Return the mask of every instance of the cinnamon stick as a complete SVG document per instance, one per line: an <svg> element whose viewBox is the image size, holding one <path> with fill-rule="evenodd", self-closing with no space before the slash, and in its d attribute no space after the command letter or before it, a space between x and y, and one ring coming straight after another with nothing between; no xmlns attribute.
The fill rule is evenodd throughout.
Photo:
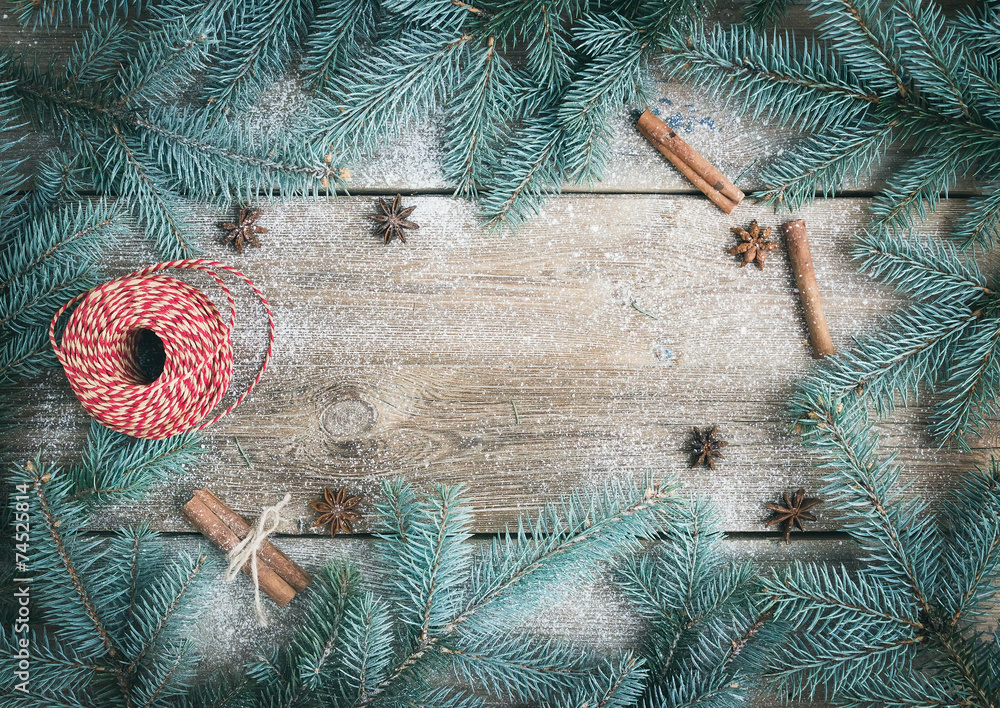
<svg viewBox="0 0 1000 708"><path fill-rule="evenodd" d="M258 552L258 558L298 592L304 591L311 580L311 575L304 570L269 541L265 539ZM226 505L207 488L194 490L194 495L202 501L241 541L252 531L250 527L241 516Z"/></svg>
<svg viewBox="0 0 1000 708"><path fill-rule="evenodd" d="M690 181L714 203L727 214L732 212L745 196L743 192L737 188L716 168L707 161L660 119L647 109L640 117L637 124L638 130Z"/></svg>
<svg viewBox="0 0 1000 708"><path fill-rule="evenodd" d="M804 220L796 220L781 225L785 235L790 262L804 312L814 357L821 358L834 354L834 349L826 321L819 293L810 251L806 227Z"/></svg>
<svg viewBox="0 0 1000 708"><path fill-rule="evenodd" d="M238 544L240 540L232 530L197 496L194 497L182 506L182 514L204 535L223 551L228 552ZM296 594L296 590L264 563L258 562L258 581L261 589L279 606L286 606ZM251 565L247 562L241 570L248 575L252 574Z"/></svg>

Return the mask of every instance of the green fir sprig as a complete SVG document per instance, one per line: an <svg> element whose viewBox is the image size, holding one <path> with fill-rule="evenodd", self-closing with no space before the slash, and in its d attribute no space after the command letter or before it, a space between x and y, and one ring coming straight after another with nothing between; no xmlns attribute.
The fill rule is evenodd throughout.
<svg viewBox="0 0 1000 708"><path fill-rule="evenodd" d="M192 8L190 16L160 18L143 22L128 21L100 13L90 22L63 65L41 64L33 57L6 50L0 63L0 76L11 96L10 105L34 128L58 137L69 174L38 172L40 193L56 191L69 179L75 189L117 197L166 258L188 257L198 250L190 235L191 199L226 205L234 201L242 203L273 192L311 194L335 190L342 182L340 170L332 164L332 155L319 151L301 127L284 126L280 129L251 128L242 120L226 117L216 103L228 105L226 97L245 91L238 80L240 58L226 53L227 42L215 39L222 27L195 22L202 19ZM197 75L224 64L234 76L219 70L219 77L231 77L226 91L213 93L207 84L209 103L190 102L184 92L192 90Z"/></svg>
<svg viewBox="0 0 1000 708"><path fill-rule="evenodd" d="M15 547L27 560L21 574L30 574L31 628L5 625L0 652L0 697L6 706L121 706L125 708L162 705L184 692L193 678L198 660L186 635L178 631L190 620L205 588L206 570L213 561L203 550L191 555L173 553L145 527L119 530L107 539L85 533L95 510L91 479L114 479L120 488L101 490L101 501L112 502L134 498L133 490L143 488L180 470L192 454L192 441L180 438L167 445L134 440L95 425L88 436L85 468L97 465L90 475L42 463L39 456L14 470L9 480L11 508L26 519L30 541ZM24 690L17 685L26 678L16 673L21 638L29 640L30 673Z"/></svg>
<svg viewBox="0 0 1000 708"><path fill-rule="evenodd" d="M822 697L836 706L970 706L994 708L1000 703L1000 652L995 634L981 632L981 624L994 616L1000 571L1000 466L994 461L989 468L966 475L936 513L926 502L907 493L894 454L882 455L878 449L878 436L861 401L843 398L821 386L805 386L793 404L806 445L812 449L827 472L824 493L842 515L846 530L863 550L862 567L856 571L830 565L798 563L765 581L765 593L775 603L776 615L794 627L790 640L781 643L769 677L792 698Z"/></svg>
<svg viewBox="0 0 1000 708"><path fill-rule="evenodd" d="M888 318L877 333L858 338L855 347L830 358L809 377L819 386L820 382L841 396L859 396L884 416L900 403L913 402L921 390L935 392L934 412L930 420L932 434L942 444L953 443L967 447L970 434L982 434L998 413L996 396L1000 382L1000 302L993 281L982 272L975 259L960 254L952 245L937 238L875 230L858 235L853 254L865 271L912 299L912 304Z"/></svg>
<svg viewBox="0 0 1000 708"><path fill-rule="evenodd" d="M616 584L648 624L640 649L647 671L644 689L636 704L643 707L700 705L705 704L727 708L743 705L761 686L762 668L769 663L773 648L784 638L784 626L773 619L774 608L762 594L761 570L751 562L736 562L725 555L723 530L714 507L702 498L682 503L663 532L663 539L647 553L631 556L617 571Z"/></svg>

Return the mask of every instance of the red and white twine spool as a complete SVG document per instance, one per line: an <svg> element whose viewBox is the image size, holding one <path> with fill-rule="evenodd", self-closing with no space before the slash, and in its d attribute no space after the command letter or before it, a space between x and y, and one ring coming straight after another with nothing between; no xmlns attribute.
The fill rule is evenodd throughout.
<svg viewBox="0 0 1000 708"><path fill-rule="evenodd" d="M272 311L262 292L244 274L220 263L201 259L187 259L158 264L109 281L71 299L53 316L49 332L51 344L75 394L89 414L107 427L138 438L161 439L192 429L209 426L235 409L254 388L267 368L276 334ZM267 350L261 368L245 392L213 419L202 422L222 399L233 377L232 331L236 320L236 302L218 271L225 271L243 280L262 301L270 326ZM199 289L162 271L170 269L202 271L211 277L225 293L231 311L226 323L214 303ZM151 382L138 366L137 347L145 329L153 331L163 343L165 359L163 372ZM61 316L74 305L61 338L58 343L55 328Z"/></svg>

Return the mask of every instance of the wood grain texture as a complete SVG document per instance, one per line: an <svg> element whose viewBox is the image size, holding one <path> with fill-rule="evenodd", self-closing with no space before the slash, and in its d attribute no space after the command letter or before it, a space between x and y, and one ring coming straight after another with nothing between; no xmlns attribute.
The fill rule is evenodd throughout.
<svg viewBox="0 0 1000 708"><path fill-rule="evenodd" d="M766 225L778 223L774 215L747 202L727 218L703 197L569 196L560 198L516 235L490 236L477 227L469 204L443 197L412 198L419 228L408 245L385 246L372 234L370 198L285 203L267 208L261 222L270 229L263 247L238 256L214 243L218 214L204 213L200 222L210 256L227 261L255 279L272 301L279 329L272 367L247 403L207 432L209 453L182 481L155 490L144 507L114 510L95 521L95 529L144 519L160 530L188 530L177 509L195 487L208 485L247 519L288 491L293 492L288 532L309 532L314 513L306 507L326 485L345 485L371 498L381 480L401 475L421 486L464 482L477 510L475 531L494 533L527 512L570 491L650 473L679 476L693 492L715 497L729 530L762 531L766 502L800 486L818 489L820 476L788 427L783 408L798 379L814 364L784 251L773 253L764 271L741 267L726 251L733 242L727 228L757 218ZM840 349L901 303L895 295L856 272L848 257L849 235L864 225L866 201L825 199L795 215L807 221L819 285L835 345ZM915 406L883 426L886 446L899 452L914 492L938 499L956 474L985 459L985 446L965 455L935 448L923 431L927 408ZM59 371L27 389L26 426L15 443L23 455L44 441L47 454L72 453L88 422ZM691 426L715 424L731 445L716 472L689 468L685 447ZM254 373L265 330L258 316L256 326L237 330L237 390ZM151 261L139 238L116 253L118 271ZM945 203L927 230L943 230L963 205L955 200ZM834 520L821 508L816 529L834 529ZM251 470L234 444L237 438L252 462Z"/></svg>

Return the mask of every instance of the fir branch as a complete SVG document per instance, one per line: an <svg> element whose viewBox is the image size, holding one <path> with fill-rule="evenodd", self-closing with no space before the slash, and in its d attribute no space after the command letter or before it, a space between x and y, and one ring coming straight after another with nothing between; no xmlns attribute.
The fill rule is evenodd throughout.
<svg viewBox="0 0 1000 708"><path fill-rule="evenodd" d="M1000 386L1000 318L994 316L979 320L971 328L968 336L956 345L954 355L955 362L945 379L942 394L943 399L936 407L931 420L931 429L936 438L947 444L957 442L968 449L966 438L967 433L981 434L998 411L996 403L996 392Z"/></svg>
<svg viewBox="0 0 1000 708"><path fill-rule="evenodd" d="M762 31L767 27L778 23L783 20L790 8L795 4L794 0L751 0L744 6L743 15L743 21L757 31Z"/></svg>
<svg viewBox="0 0 1000 708"><path fill-rule="evenodd" d="M519 80L506 60L496 49L494 37L490 37L484 47L473 50L465 74L446 110L446 140L447 150L443 163L444 174L455 187L455 194L475 197L478 185L490 176L496 155L496 147L504 133L504 125L515 110L513 99L514 89Z"/></svg>
<svg viewBox="0 0 1000 708"><path fill-rule="evenodd" d="M23 232L12 238L2 252L3 259L0 263L0 291L9 287L18 287L17 281L28 282L36 277L43 265L49 272L70 261L94 264L105 245L124 232L123 223L124 215L118 206L102 202L82 204L75 204L64 208L57 213L48 212L28 224Z"/></svg>
<svg viewBox="0 0 1000 708"><path fill-rule="evenodd" d="M878 229L859 234L853 249L853 257L860 262L860 270L921 300L929 301L943 299L956 303L971 305L993 294L975 261L962 258L951 245L938 239L917 236L903 237Z"/></svg>
<svg viewBox="0 0 1000 708"><path fill-rule="evenodd" d="M377 147L384 138L393 136L414 122L419 115L437 104L443 89L452 79L460 62L464 59L471 37L464 35L443 38L416 29L406 40L392 40L380 45L376 54L366 57L363 71L370 79L362 81L341 75L326 96L325 116L322 126L321 143L332 145L336 154L350 155Z"/></svg>
<svg viewBox="0 0 1000 708"><path fill-rule="evenodd" d="M541 3L516 0L478 4L448 0L395 0L380 7L384 12L362 34L372 42L369 49L358 49L353 20L347 21L348 0L338 0L330 6L331 19L313 30L306 41L314 58L305 63L307 82L320 88L315 97L316 139L341 160L351 160L375 151L419 121L440 120L438 112L444 109L444 173L458 194L480 199L480 213L488 226L515 228L540 209L547 196L559 192L565 179L591 183L601 178L609 155L615 116L626 103L642 101L647 61L657 53L672 24L703 13L713 4L707 0L644 1L603 6L574 0ZM342 40L347 63L340 56ZM339 65L331 74L329 63Z"/></svg>
<svg viewBox="0 0 1000 708"><path fill-rule="evenodd" d="M531 30L549 23L557 23L561 26L567 25L585 14L586 2L579 0L555 0L544 5L528 0L501 0L488 3L489 11L483 10L478 14L486 19L482 29L503 41L507 41L530 34Z"/></svg>
<svg viewBox="0 0 1000 708"><path fill-rule="evenodd" d="M981 673L973 650L961 635L954 634L949 636L941 636L937 637L946 655L951 662L953 669L958 675L960 684L964 684L968 697L965 701L970 705L977 705L983 708L994 708L998 705L997 680L995 673Z"/></svg>
<svg viewBox="0 0 1000 708"><path fill-rule="evenodd" d="M983 2L970 9L966 9L959 13L956 22L956 28L960 38L974 53L993 58L1000 57L1000 16L989 10L989 3Z"/></svg>
<svg viewBox="0 0 1000 708"><path fill-rule="evenodd" d="M819 0L810 4L810 13L823 18L817 30L819 35L830 42L849 65L851 72L867 83L878 88L886 95L897 93L902 98L908 97L909 90L904 79L904 72L897 59L898 51L895 28L876 2L869 0Z"/></svg>
<svg viewBox="0 0 1000 708"><path fill-rule="evenodd" d="M149 5L150 26L155 29L161 29L183 23L191 27L200 27L212 30L215 41L221 43L228 41L236 30L259 8L257 1L237 0L159 0Z"/></svg>
<svg viewBox="0 0 1000 708"><path fill-rule="evenodd" d="M553 3L545 3L537 7L539 15L534 22L524 24L523 31L528 36L527 47L527 64L535 85L544 90L558 91L569 82L572 74L573 50L557 6ZM499 22L489 26L496 27Z"/></svg>
<svg viewBox="0 0 1000 708"><path fill-rule="evenodd" d="M350 600L344 612L344 625L340 650L345 657L350 657L350 661L345 660L344 672L346 687L350 695L363 702L368 695L384 678L393 657L393 627L388 605L379 601L369 592L359 598L355 597Z"/></svg>
<svg viewBox="0 0 1000 708"><path fill-rule="evenodd" d="M997 343L994 294L976 264L958 256L953 247L935 240L908 238L879 229L860 237L855 253L863 268L880 279L916 297L921 303L889 319L883 332L859 341L854 351L835 356L812 378L844 394L853 391L864 394L881 415L893 409L898 397L905 403L910 396L916 397L920 383L940 388L945 396L937 402L931 421L933 434L943 443L966 445L965 435L981 430L993 412L993 393L1000 384L994 353Z"/></svg>
<svg viewBox="0 0 1000 708"><path fill-rule="evenodd" d="M172 258L196 252L186 232L183 195L213 201L248 201L262 192L317 193L343 185L341 168L332 164L333 155L305 137L304 118L295 130L281 133L256 130L218 118L218 108L176 108L178 96L206 66L217 47L203 23L211 18L225 26L229 2L192 10L190 23L176 4L167 3L153 21L129 25L105 18L89 26L74 50L67 72L41 66L22 56L2 63L0 74L11 82L11 93L20 100L20 111L39 127L56 133L72 154L65 168L66 187L74 188L82 167L89 169L95 192L122 197L141 227L152 235L160 251ZM40 193L39 209L50 198Z"/></svg>
<svg viewBox="0 0 1000 708"><path fill-rule="evenodd" d="M965 237L967 245L993 246L1000 243L1000 187L992 185L984 190L984 195L970 199L968 208L965 213L961 215L955 230L956 236Z"/></svg>
<svg viewBox="0 0 1000 708"><path fill-rule="evenodd" d="M472 687L513 702L543 703L556 700L563 694L579 689L595 669L596 659L582 654L576 647L552 640L542 640L529 634L516 633L498 642L493 638L461 638L457 646L451 643L443 643L439 650L453 672L465 683Z"/></svg>
<svg viewBox="0 0 1000 708"><path fill-rule="evenodd" d="M834 196L839 186L847 181L855 181L879 163L894 139L895 120L885 124L863 122L858 125L836 127L810 136L803 144L802 149L781 158L763 170L760 176L765 188L754 193L753 196L787 210L793 211L812 201L818 192L824 197Z"/></svg>
<svg viewBox="0 0 1000 708"><path fill-rule="evenodd" d="M796 43L786 34L776 33L770 40L743 28L676 30L665 39L663 47L671 74L704 85L744 114L766 118L813 133L764 173L766 188L756 194L778 207L798 208L820 191L827 195L877 165L890 146L909 144L916 154L900 169L895 169L872 207L877 227L904 232L926 217L960 176L967 174L992 185L1000 147L997 116L1000 109L1000 65L996 51L995 10L967 12L948 21L934 0L893 0L887 6L874 0L812 0L809 10L820 19L815 40ZM973 242L987 242L993 237L996 206L990 192L973 213L959 221L958 233Z"/></svg>
<svg viewBox="0 0 1000 708"><path fill-rule="evenodd" d="M203 91L205 98L224 112L243 107L256 100L281 73L298 48L312 19L313 3L309 0L254 0L246 18L217 50L211 79Z"/></svg>
<svg viewBox="0 0 1000 708"><path fill-rule="evenodd" d="M119 594L121 598L120 610L114 615L117 622L116 631L121 632L130 623L135 612L136 601L140 588L140 581L144 580L143 565L149 565L149 558L140 558L140 550L151 556L151 542L155 535L145 526L132 529L123 529L114 536L109 544L108 555L116 567L127 571L119 578L123 586Z"/></svg>
<svg viewBox="0 0 1000 708"><path fill-rule="evenodd" d="M589 112L602 108L644 101L644 46L640 40L641 36L630 26L621 27L617 22L594 18L582 23L575 33L574 38L580 47L591 55L590 60L582 66L563 95L559 111L559 118L566 125L571 128L587 121Z"/></svg>
<svg viewBox="0 0 1000 708"><path fill-rule="evenodd" d="M109 181L131 206L138 218L151 232L158 250L168 257L177 258L189 257L197 253L197 249L187 240L188 225L184 221L187 209L183 208L166 183L168 177L151 165L144 163L138 152L139 146L125 136L116 125L112 130L114 137L104 145L104 158L107 164L121 165L121 172L108 174Z"/></svg>
<svg viewBox="0 0 1000 708"><path fill-rule="evenodd" d="M26 484L38 505L31 517L42 533L39 539L40 549L45 565L40 577L48 582L39 584L39 595L50 619L75 630L74 634L63 633L63 640L78 651L116 658L122 654L114 639L105 618L101 612L86 579L86 570L103 556L95 541L82 541L78 537L83 521L82 510L60 501L66 482L57 469L42 467L37 459L16 470L13 482Z"/></svg>
<svg viewBox="0 0 1000 708"><path fill-rule="evenodd" d="M935 677L929 678L920 672L902 669L875 680L869 680L858 686L842 687L837 694L841 702L850 704L874 702L888 706L933 706L941 708L957 708L965 704L955 694L954 686L949 681Z"/></svg>
<svg viewBox="0 0 1000 708"><path fill-rule="evenodd" d="M349 600L356 591L359 578L357 572L351 565L329 564L319 572L310 585L311 598L308 613L308 620L302 623L295 638L288 648L261 657L247 668L247 675L256 682L250 689L258 698L261 705L274 705L289 708L303 704L315 692L325 693L333 690L341 675L341 662L337 651Z"/></svg>
<svg viewBox="0 0 1000 708"><path fill-rule="evenodd" d="M75 487L72 476L57 468L43 467L38 458L15 470L11 482L18 495L31 497L26 504L32 530L31 569L37 584L32 585L33 624L44 627L45 636L37 635L32 646L32 693L41 705L71 705L81 708L94 705L150 706L187 690L194 662L186 643L175 643L166 636L167 625L190 615L193 582L206 565L207 557L167 564L159 551L139 546L152 542L154 535L144 529L124 531L107 540L86 535L90 510L74 497ZM132 464L170 467L169 456L180 453L160 451L160 461L153 460L154 453L131 450ZM122 457L97 430L89 455ZM48 644L50 639L58 640L58 651Z"/></svg>
<svg viewBox="0 0 1000 708"><path fill-rule="evenodd" d="M63 81L66 90L73 90L77 83L90 83L103 82L114 77L118 68L117 58L128 49L128 33L124 24L113 16L97 18L75 44L67 61Z"/></svg>
<svg viewBox="0 0 1000 708"><path fill-rule="evenodd" d="M945 566L940 591L949 627L956 628L968 616L977 618L991 610L999 586L991 580L1000 574L1000 463L993 459L988 470L967 475L945 505L943 511L945 521L946 545L942 560Z"/></svg>
<svg viewBox="0 0 1000 708"><path fill-rule="evenodd" d="M904 503L894 488L900 473L891 456L883 461L877 454L877 436L868 424L866 411L855 401L844 401L817 387L807 387L794 399L792 410L802 427L805 440L815 449L823 467L833 470L828 476L824 493L855 518L845 529L867 551L881 579L905 587L922 613L929 614L932 610L928 591L932 580L926 574L936 561L939 551L928 520L922 516L919 502Z"/></svg>
<svg viewBox="0 0 1000 708"><path fill-rule="evenodd" d="M888 318L881 332L858 340L853 350L830 357L818 371L810 377L810 382L830 388L839 395L859 394L881 415L891 412L899 401L905 404L916 399L920 384L933 384L938 380L941 362L950 361L959 343L965 339L983 313L972 309L965 303L954 304L939 300L932 303L912 307Z"/></svg>
<svg viewBox="0 0 1000 708"><path fill-rule="evenodd" d="M0 342L0 381L22 377L28 377L36 375L56 364L56 359L51 349L47 331L40 327L34 327L23 333L19 333L15 336L4 336Z"/></svg>
<svg viewBox="0 0 1000 708"><path fill-rule="evenodd" d="M556 192L565 175L559 165L559 159L565 134L561 126L552 124L556 121L555 111L551 111L535 119L528 119L519 131L514 134L510 145L499 157L499 167L493 171L493 178L484 182L483 187L485 194L481 202L480 216L486 226L496 229L506 226L514 228L521 224L529 214L536 214L541 207L541 201L545 194Z"/></svg>
<svg viewBox="0 0 1000 708"><path fill-rule="evenodd" d="M315 193L322 189L344 187L343 167L332 164L332 153L321 157L304 136L301 128L284 129L281 135L261 132L253 133L203 110L154 110L146 117L136 118L135 125L140 128L144 151L165 173L181 175L186 189L193 195L205 199L222 198L247 201L276 189L282 193Z"/></svg>
<svg viewBox="0 0 1000 708"><path fill-rule="evenodd" d="M184 647L163 652L157 663L140 671L135 687L131 689L126 701L126 705L133 705L137 708L152 708L184 692L188 680L193 671L187 651Z"/></svg>
<svg viewBox="0 0 1000 708"><path fill-rule="evenodd" d="M382 491L388 502L377 506L381 517L393 519L379 531L384 542L388 563L396 569L397 604L402 621L417 630L419 642L425 642L447 625L458 607L461 584L469 570L471 549L468 543L471 512L460 500L461 487L440 487L426 502L420 503L404 484L386 484ZM405 536L395 536L401 518L405 518Z"/></svg>
<svg viewBox="0 0 1000 708"><path fill-rule="evenodd" d="M794 410L806 444L814 449L828 472L826 490L851 522L846 528L868 552L867 564L855 574L815 566L797 566L765 584L781 616L794 626L792 641L784 644L770 673L793 697L810 696L821 690L839 705L960 706L995 708L998 684L994 668L1000 658L995 644L982 642L970 623L993 599L997 589L989 580L1000 567L1000 482L1000 468L970 476L945 503L941 519L932 518L920 501L903 502L894 466L876 455L877 439L863 407L825 392L821 387L809 386L797 398Z"/></svg>
<svg viewBox="0 0 1000 708"><path fill-rule="evenodd" d="M565 127L562 156L567 174L574 180L590 184L602 178L605 166L610 154L611 132L609 128L611 113L616 106L626 103L642 103L645 99L644 73L645 69L644 48L634 36L629 36L614 49L608 48L582 67L563 95L558 111L559 119ZM588 44L577 35L581 44Z"/></svg>
<svg viewBox="0 0 1000 708"><path fill-rule="evenodd" d="M871 210L875 217L876 226L897 230L910 229L914 224L914 217L924 220L928 211L935 210L942 194L947 197L947 192L964 169L962 162L962 151L957 147L944 144L937 149L910 160L908 164L889 179L885 188L872 205Z"/></svg>
<svg viewBox="0 0 1000 708"><path fill-rule="evenodd" d="M321 5L303 47L302 58L299 68L307 77L308 86L315 91L324 91L341 68L360 61L365 46L376 39L376 25L381 14L379 3L372 0L338 0Z"/></svg>
<svg viewBox="0 0 1000 708"><path fill-rule="evenodd" d="M786 647L782 657L768 672L767 677L792 695L814 698L818 688L824 687L823 698L835 698L845 691L853 690L867 694L872 677L883 675L891 676L901 671L912 662L923 639L908 634L883 636L883 635L856 634L836 637L818 635L806 640L791 641Z"/></svg>
<svg viewBox="0 0 1000 708"><path fill-rule="evenodd" d="M792 36L776 34L770 44L750 29L737 26L727 30L716 28L711 31L696 30L691 34L676 29L664 41L664 61L671 77L699 83L718 95L723 96L732 107L755 118L768 117L782 124L808 131L861 121L879 101L878 95L856 81L822 45L804 40L798 45Z"/></svg>
<svg viewBox="0 0 1000 708"><path fill-rule="evenodd" d="M203 70L211 46L209 37L199 28L189 28L183 19L160 27L138 45L135 57L118 73L116 105L131 108L144 105L161 103L164 98L176 95L178 88L189 84L196 72Z"/></svg>
<svg viewBox="0 0 1000 708"><path fill-rule="evenodd" d="M715 0L695 0L691 2L684 0L641 0L635 7L634 23L651 44L663 46L666 36L680 28L688 28L704 19L715 8Z"/></svg>
<svg viewBox="0 0 1000 708"><path fill-rule="evenodd" d="M646 670L640 657L630 653L624 653L599 669L586 687L573 696L568 705L577 708L584 706L594 706L594 708L623 708L636 704L642 695L643 681L646 677Z"/></svg>
<svg viewBox="0 0 1000 708"><path fill-rule="evenodd" d="M32 629L25 633L30 646L31 672L31 691L43 695L58 691L72 692L84 687L95 679L98 674L108 674L110 669L90 657L76 651L72 645L54 639L42 631ZM6 627L4 632L0 632L0 669L4 678L0 684L0 697L9 690L18 669L19 636Z"/></svg>
<svg viewBox="0 0 1000 708"><path fill-rule="evenodd" d="M161 638L171 621L176 621L175 615L185 607L185 596L194 591L196 581L208 564L208 557L200 552L196 558L182 558L179 563L174 564L169 573L161 573L156 581L145 585L129 604L131 610L123 648L128 661L123 670L126 676L133 676L145 661L155 645Z"/></svg>
<svg viewBox="0 0 1000 708"><path fill-rule="evenodd" d="M192 432L179 434L163 440L145 440L133 438L106 428L94 421L91 425L83 452L81 463L70 468L67 474L70 481L67 498L90 506L121 503L137 499L154 484L179 474L193 461L200 450L200 436Z"/></svg>
<svg viewBox="0 0 1000 708"><path fill-rule="evenodd" d="M450 34L454 34L464 29L469 22L485 14L478 2L468 2L449 0L392 0L384 4L386 8L394 14L399 25L407 24L420 30L437 31Z"/></svg>
<svg viewBox="0 0 1000 708"><path fill-rule="evenodd" d="M131 8L141 9L142 3L132 0L14 0L12 6L22 27L54 29L63 24L79 25L105 14L112 15L124 12Z"/></svg>
<svg viewBox="0 0 1000 708"><path fill-rule="evenodd" d="M648 478L642 485L626 484L610 486L592 498L577 496L567 499L562 505L546 507L532 524L530 539L524 529L494 542L474 577L464 609L448 627L453 630L474 618L482 618L491 604L515 594L524 602L531 586L548 578L560 577L566 583L568 566L582 570L601 560L633 549L637 539L651 536L659 529L664 515L674 504L675 485L671 482L657 483Z"/></svg>
<svg viewBox="0 0 1000 708"><path fill-rule="evenodd" d="M900 59L907 67L909 74L919 86L922 98L932 104L946 115L965 116L971 115L966 93L965 70L963 53L954 35L954 29L946 26L940 8L934 3L921 0L899 0L892 5L898 29L896 35Z"/></svg>
<svg viewBox="0 0 1000 708"><path fill-rule="evenodd" d="M94 268L89 262L53 263L42 272L31 270L17 279L16 287L9 287L0 291L0 328L20 333L32 328L47 328L52 315L61 305L81 291L87 290L99 282Z"/></svg>
<svg viewBox="0 0 1000 708"><path fill-rule="evenodd" d="M899 630L907 630L915 634L923 633L927 628L919 619L916 605L886 590L882 585L865 575L856 575L842 567L796 563L772 577L764 578L764 590L775 603L779 614L796 618L796 622L808 632L834 635L848 624L869 625L884 624Z"/></svg>

